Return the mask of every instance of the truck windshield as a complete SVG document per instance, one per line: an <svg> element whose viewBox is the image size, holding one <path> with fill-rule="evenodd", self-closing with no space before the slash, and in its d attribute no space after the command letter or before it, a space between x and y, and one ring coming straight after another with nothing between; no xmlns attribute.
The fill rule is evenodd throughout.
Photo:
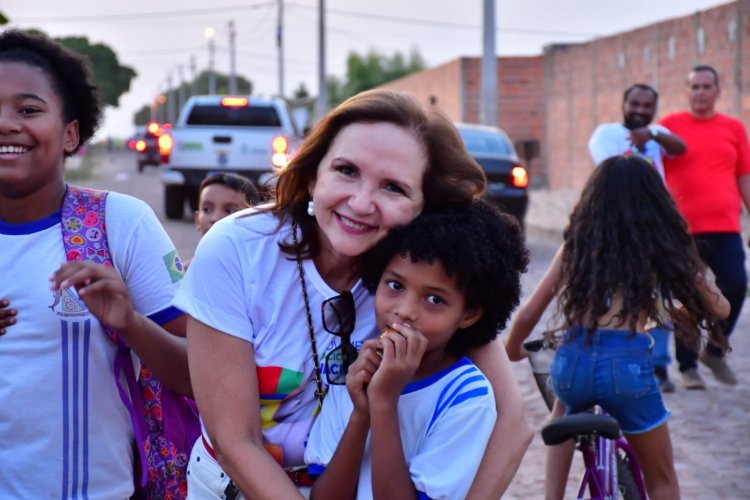
<svg viewBox="0 0 750 500"><path fill-rule="evenodd" d="M271 106L225 107L218 105L197 105L193 107L187 120L187 125L216 126L240 126L263 127L281 127L281 121L276 109Z"/></svg>

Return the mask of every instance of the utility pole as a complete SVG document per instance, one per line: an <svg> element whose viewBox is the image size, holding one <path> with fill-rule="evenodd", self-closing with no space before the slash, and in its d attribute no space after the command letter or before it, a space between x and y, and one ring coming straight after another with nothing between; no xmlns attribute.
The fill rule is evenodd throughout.
<svg viewBox="0 0 750 500"><path fill-rule="evenodd" d="M209 56L208 65L208 95L216 95L216 84L214 68L215 47L214 43L215 29L209 27L204 30L204 34L208 41L208 52Z"/></svg>
<svg viewBox="0 0 750 500"><path fill-rule="evenodd" d="M326 114L327 108L327 89L325 75L325 0L319 0L319 61L318 76L319 84L317 108L317 119L319 120Z"/></svg>
<svg viewBox="0 0 750 500"><path fill-rule="evenodd" d="M284 98L284 61L283 38L283 0L277 0L278 8L277 33L278 64L278 81L279 89L278 91L279 97Z"/></svg>
<svg viewBox="0 0 750 500"><path fill-rule="evenodd" d="M495 51L495 0L484 0L483 4L483 53L481 67L481 97L480 122L485 125L497 126L497 59Z"/></svg>
<svg viewBox="0 0 750 500"><path fill-rule="evenodd" d="M182 64L178 64L177 68L179 80L178 95L178 114L181 110L185 101L185 88L184 71L183 73L184 68Z"/></svg>
<svg viewBox="0 0 750 500"><path fill-rule="evenodd" d="M197 68L196 59L195 55L191 55L190 60L190 68L192 77L191 90L191 95L197 95Z"/></svg>
<svg viewBox="0 0 750 500"><path fill-rule="evenodd" d="M171 70L167 76L167 89L165 93L167 97L167 122L174 123L175 119L175 103L175 93L172 87L172 75Z"/></svg>
<svg viewBox="0 0 750 500"><path fill-rule="evenodd" d="M230 20L228 24L229 30L229 40L230 62L229 87L229 93L233 95L237 94L236 64L235 43L235 39L236 35L234 25L234 21Z"/></svg>

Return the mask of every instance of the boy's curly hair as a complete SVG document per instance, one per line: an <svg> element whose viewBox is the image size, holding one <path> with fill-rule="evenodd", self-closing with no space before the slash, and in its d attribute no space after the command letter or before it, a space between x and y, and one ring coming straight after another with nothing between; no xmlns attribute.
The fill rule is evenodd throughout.
<svg viewBox="0 0 750 500"><path fill-rule="evenodd" d="M453 206L444 210L424 212L408 225L392 229L385 238L364 256L361 277L366 288L374 293L386 266L395 255L408 256L412 262L439 262L449 276L455 276L460 289L464 294L467 307L481 307L484 312L475 324L454 334L447 347L453 354L462 355L470 349L490 342L506 324L512 312L518 304L521 292L520 275L527 270L528 258L522 230L515 218L502 212L483 201L478 200L468 204Z"/></svg>
<svg viewBox="0 0 750 500"><path fill-rule="evenodd" d="M0 62L25 64L38 68L48 76L51 85L63 104L63 119L66 124L78 119L79 142L77 148L65 155L70 156L92 137L97 129L102 116L102 108L98 90L91 80L91 73L84 57L66 48L57 42L40 33L32 33L13 29L0 32Z"/></svg>
<svg viewBox="0 0 750 500"><path fill-rule="evenodd" d="M696 281L706 268L699 256L693 239L687 231L687 226L657 172L648 162L637 156L616 156L602 162L589 179L564 231L564 244L560 296L558 304L564 327L578 325L586 326L588 335L596 329L599 318L609 311L614 293L622 295L623 305L615 320L629 318L628 329L635 333L638 316L643 312L660 324L657 296L679 328L675 331L689 344L697 347L700 341L699 323L711 332L717 342L721 339L716 321L703 304L696 288Z"/></svg>

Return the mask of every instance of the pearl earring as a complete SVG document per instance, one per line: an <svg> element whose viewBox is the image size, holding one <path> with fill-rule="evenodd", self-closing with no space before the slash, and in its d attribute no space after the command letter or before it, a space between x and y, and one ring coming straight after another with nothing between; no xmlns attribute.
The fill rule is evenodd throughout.
<svg viewBox="0 0 750 500"><path fill-rule="evenodd" d="M307 213L309 216L313 216L315 215L314 208L314 203L312 199L311 198L307 205Z"/></svg>

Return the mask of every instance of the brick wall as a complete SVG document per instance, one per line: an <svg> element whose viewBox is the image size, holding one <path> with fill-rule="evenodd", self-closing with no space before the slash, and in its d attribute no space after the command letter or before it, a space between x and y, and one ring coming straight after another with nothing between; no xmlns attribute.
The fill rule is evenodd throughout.
<svg viewBox="0 0 750 500"><path fill-rule="evenodd" d="M545 143L544 110L544 85L543 56L528 57L497 57L498 105L497 122L514 142L518 140L537 139L543 148ZM434 105L454 121L478 123L481 91L481 59L464 57L383 85L382 88L406 91L413 95L422 103L429 106L433 97ZM542 158L532 161L529 166L532 179L541 179L544 173Z"/></svg>
<svg viewBox="0 0 750 500"><path fill-rule="evenodd" d="M463 72L462 68L464 59L456 59L442 65L415 73L381 86L383 88L408 92L414 96L425 106L431 106L431 97L436 99L435 105L444 113L454 121L461 121L463 114L462 76Z"/></svg>
<svg viewBox="0 0 750 500"><path fill-rule="evenodd" d="M539 57L498 57L498 123L513 140L538 139L541 145L541 157L530 164L532 183L553 189L566 188L580 189L593 169L587 147L588 138L598 123L621 120L622 91L632 83L642 82L654 85L660 92L660 115L686 108L685 82L689 69L696 64L709 64L715 67L721 76L722 95L717 104L719 111L740 118L750 131L750 0L738 0L708 10L579 44L549 45ZM436 99L436 105L454 121L478 122L481 91L480 59L464 57L390 83L383 87L408 91L427 105L433 95Z"/></svg>

